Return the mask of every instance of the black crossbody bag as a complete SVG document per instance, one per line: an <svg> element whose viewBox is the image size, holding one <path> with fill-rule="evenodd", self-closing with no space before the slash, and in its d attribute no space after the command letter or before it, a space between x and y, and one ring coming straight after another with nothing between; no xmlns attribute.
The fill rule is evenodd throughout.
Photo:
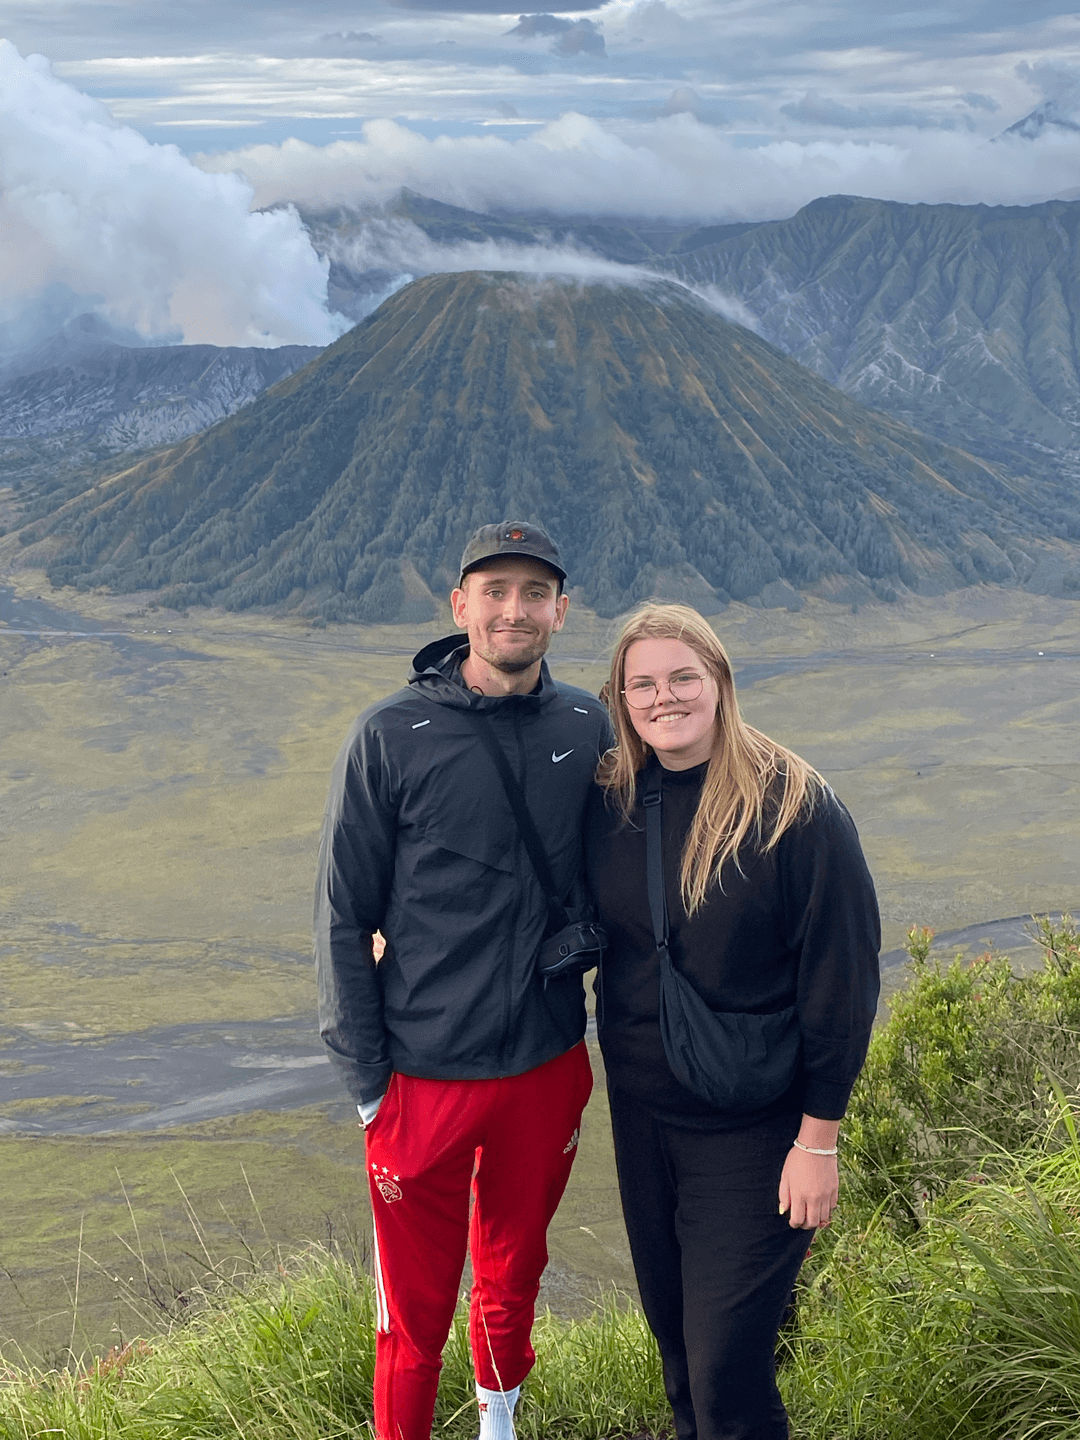
<svg viewBox="0 0 1080 1440"><path fill-rule="evenodd" d="M795 1005L770 1014L714 1010L674 964L670 954L668 916L664 881L661 819L662 773L654 766L645 771L643 799L646 824L646 861L648 900L660 966L659 1024L666 1056L674 1076L690 1091L728 1113L762 1109L782 1097L795 1080L800 1054L800 1036Z"/></svg>
<svg viewBox="0 0 1080 1440"><path fill-rule="evenodd" d="M548 929L537 956L537 968L546 985L550 979L578 976L599 964L607 943L606 934L602 926L587 916L573 918L559 896L548 857L522 792L505 754L486 717L477 715L480 736L496 768L548 906Z"/></svg>

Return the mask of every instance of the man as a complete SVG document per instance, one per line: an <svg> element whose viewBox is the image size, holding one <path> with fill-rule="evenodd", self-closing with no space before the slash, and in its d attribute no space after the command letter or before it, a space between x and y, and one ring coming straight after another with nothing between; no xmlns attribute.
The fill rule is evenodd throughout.
<svg viewBox="0 0 1080 1440"><path fill-rule="evenodd" d="M362 1118L374 1224L376 1297L375 1433L378 1440L429 1440L439 1370L468 1246L474 1275L469 1315L482 1440L511 1440L518 1390L534 1359L530 1335L540 1277L547 1260L546 1231L568 1179L592 1076L583 1039L586 1018L581 978L541 979L536 959L551 913L494 760L478 733L487 720L520 785L562 898L573 902L580 885L580 842L584 805L599 756L612 739L606 713L592 694L551 680L543 656L568 612L564 570L554 543L536 526L507 522L482 527L468 542L451 602L457 634L420 651L406 687L361 714L335 765L320 857L315 921L321 1033ZM371 941L375 930L385 935L385 951L376 965Z"/></svg>

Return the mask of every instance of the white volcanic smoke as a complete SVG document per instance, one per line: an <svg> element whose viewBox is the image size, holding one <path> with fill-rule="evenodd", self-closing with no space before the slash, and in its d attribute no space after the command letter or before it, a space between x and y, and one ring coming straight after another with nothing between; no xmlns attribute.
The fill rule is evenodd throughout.
<svg viewBox="0 0 1080 1440"><path fill-rule="evenodd" d="M224 345L274 346L286 343L329 344L348 323L329 313L326 298L328 264L317 256L297 215L291 208L251 214L252 189L236 175L211 175L191 164L175 147L152 144L112 118L106 108L56 78L43 56L22 57L10 42L0 43L0 308L12 312L21 297L33 297L52 284L92 297L109 321L151 335Z"/></svg>

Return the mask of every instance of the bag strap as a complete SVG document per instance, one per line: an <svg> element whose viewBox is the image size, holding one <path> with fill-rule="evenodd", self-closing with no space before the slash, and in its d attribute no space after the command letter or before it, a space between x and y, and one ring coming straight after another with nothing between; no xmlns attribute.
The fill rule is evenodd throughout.
<svg viewBox="0 0 1080 1440"><path fill-rule="evenodd" d="M560 930L570 923L570 917L560 898L547 854L520 787L488 718L477 713L478 732L497 770L524 844L547 902L552 930Z"/></svg>
<svg viewBox="0 0 1080 1440"><path fill-rule="evenodd" d="M669 941L668 916L663 871L663 855L661 822L662 806L662 773L658 767L649 767L644 774L645 786L642 797L646 823L646 862L648 899L656 947L662 958L667 955Z"/></svg>

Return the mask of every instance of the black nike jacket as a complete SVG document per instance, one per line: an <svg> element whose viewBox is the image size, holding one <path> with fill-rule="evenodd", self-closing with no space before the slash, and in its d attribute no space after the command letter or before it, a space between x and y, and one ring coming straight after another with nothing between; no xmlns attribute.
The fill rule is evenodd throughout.
<svg viewBox="0 0 1080 1440"><path fill-rule="evenodd" d="M407 687L372 706L359 717L335 763L321 845L315 911L315 943L321 1035L354 1100L369 1101L384 1092L392 1071L428 1078L488 1078L520 1074L566 1051L583 1036L586 1017L581 979L541 982L535 962L549 911L494 765L476 733L476 715L488 715L524 793L564 899L581 893L584 806L599 757L612 742L609 720L601 703L586 691L553 681L544 663L538 688L530 694L488 698L468 690L458 672L468 647L458 634L433 643L417 654ZM385 954L375 964L371 934L378 929L387 940Z"/></svg>

